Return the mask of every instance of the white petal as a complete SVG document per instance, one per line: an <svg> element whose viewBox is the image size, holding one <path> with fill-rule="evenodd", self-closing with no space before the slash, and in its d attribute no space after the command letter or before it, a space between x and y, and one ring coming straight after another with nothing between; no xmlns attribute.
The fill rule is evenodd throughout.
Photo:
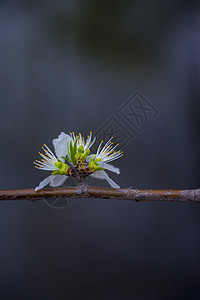
<svg viewBox="0 0 200 300"><path fill-rule="evenodd" d="M109 183L112 188L120 188L120 186L116 183L107 175L106 179L108 183Z"/></svg>
<svg viewBox="0 0 200 300"><path fill-rule="evenodd" d="M113 164L105 163L101 162L100 164L99 162L100 167L104 168L115 173L120 174L120 169L112 165Z"/></svg>
<svg viewBox="0 0 200 300"><path fill-rule="evenodd" d="M71 138L67 133L66 135L63 131L58 137L59 138L54 139L53 141L54 149L55 147L55 152L58 158L63 162L64 162L64 158L63 160L62 156L66 157L64 156L66 156L68 152L67 147L68 142Z"/></svg>
<svg viewBox="0 0 200 300"><path fill-rule="evenodd" d="M109 183L111 187L116 188L120 188L120 186L115 183L107 174L105 171L101 170L99 171L97 171L90 175L91 176L98 179L102 179L102 180L104 179Z"/></svg>
<svg viewBox="0 0 200 300"><path fill-rule="evenodd" d="M66 175L62 175L58 174L60 175L53 175L51 179L50 186L52 187L56 187L62 185L66 180L68 176Z"/></svg>
<svg viewBox="0 0 200 300"><path fill-rule="evenodd" d="M49 176L42 181L40 182L39 187L38 185L35 189L35 191L37 191L43 188L51 182L51 177L54 175L51 175Z"/></svg>

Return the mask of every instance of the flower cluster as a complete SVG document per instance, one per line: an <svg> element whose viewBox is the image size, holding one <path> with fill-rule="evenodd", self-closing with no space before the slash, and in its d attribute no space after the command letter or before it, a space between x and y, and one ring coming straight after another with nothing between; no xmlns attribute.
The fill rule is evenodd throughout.
<svg viewBox="0 0 200 300"><path fill-rule="evenodd" d="M36 160L34 163L36 168L43 170L47 170L52 172L51 175L44 179L35 190L37 191L49 184L53 187L58 187L64 183L68 176L74 177L79 183L83 183L87 176L91 176L98 179L104 179L114 188L119 188L119 186L109 177L105 171L106 169L119 174L120 172L119 168L115 167L111 164L109 162L121 157L124 153L120 150L116 151L116 147L120 144L113 146L112 138L102 147L103 141L100 144L95 154L90 154L90 147L95 143L95 138L92 139L92 134L91 131L86 140L85 140L80 133L76 137L74 133L66 134L63 131L57 138L53 140L53 143L55 154L50 150L46 144L42 147L44 153L39 153L41 157L40 161Z"/></svg>

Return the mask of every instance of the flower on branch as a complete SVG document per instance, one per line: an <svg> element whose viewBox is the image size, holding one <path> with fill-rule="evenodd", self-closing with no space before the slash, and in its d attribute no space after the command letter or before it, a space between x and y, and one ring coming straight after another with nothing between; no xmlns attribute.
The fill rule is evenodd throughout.
<svg viewBox="0 0 200 300"><path fill-rule="evenodd" d="M34 163L36 168L43 170L51 171L51 175L44 179L35 189L37 191L43 188L48 184L53 187L57 187L63 184L69 176L75 177L79 184L84 183L85 177L90 176L99 179L104 179L114 188L120 188L108 175L104 170L108 170L119 174L121 170L108 162L110 162L121 157L124 152L115 150L119 144L113 146L112 138L101 148L103 141L101 141L96 153L90 155L90 149L97 138L92 138L92 134L91 131L86 140L85 140L80 133L76 137L74 133L66 134L63 131L57 138L53 140L55 155L45 143L42 148L45 153L39 153L42 158L39 162L37 159Z"/></svg>

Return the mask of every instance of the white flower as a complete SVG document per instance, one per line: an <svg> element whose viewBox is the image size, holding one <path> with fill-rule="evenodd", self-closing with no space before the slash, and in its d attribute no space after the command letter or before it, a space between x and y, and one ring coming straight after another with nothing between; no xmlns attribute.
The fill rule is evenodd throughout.
<svg viewBox="0 0 200 300"><path fill-rule="evenodd" d="M123 151L115 151L118 144L113 147L111 142L112 138L101 148L103 141L100 144L97 150L96 154L89 155L91 146L95 143L95 138L92 139L92 133L89 134L86 140L82 136L80 133L76 137L74 133L66 134L63 131L57 138L53 140L54 150L55 148L55 155L45 144L43 148L44 154L39 152L42 158L41 161L36 160L34 163L36 168L43 170L47 170L52 172L52 174L43 180L35 190L37 191L49 184L53 187L61 186L64 183L68 176L73 176L81 185L87 176L91 176L98 179L104 179L114 188L119 188L119 185L112 180L105 171L105 169L120 174L120 169L108 163L123 156ZM67 165L65 162L66 159Z"/></svg>
<svg viewBox="0 0 200 300"><path fill-rule="evenodd" d="M95 168L95 164L98 167L96 171L92 174L90 176L100 179L104 179L114 188L119 188L119 186L111 179L109 177L106 172L101 169L106 169L115 173L120 174L120 170L116 167L111 164L107 163L119 158L123 156L123 152L121 150L115 151L116 147L120 144L116 144L114 147L112 146L113 142L111 142L111 141L113 137L103 146L102 150L101 147L103 141L101 141L96 154L92 154L87 157L87 161L88 161L90 166Z"/></svg>
<svg viewBox="0 0 200 300"><path fill-rule="evenodd" d="M41 161L36 160L34 163L36 168L43 170L45 170L52 171L52 175L44 179L35 189L35 191L37 191L41 189L47 185L50 184L50 186L55 187L62 185L64 183L68 176L66 175L68 170L68 166L64 163L64 159L63 159L67 154L67 145L68 141L70 138L70 136L65 134L66 133L61 133L58 137L58 138L53 140L53 144L55 149L56 157L54 154L45 143L43 148L42 149L44 150L44 154L39 152L40 156L42 157Z"/></svg>

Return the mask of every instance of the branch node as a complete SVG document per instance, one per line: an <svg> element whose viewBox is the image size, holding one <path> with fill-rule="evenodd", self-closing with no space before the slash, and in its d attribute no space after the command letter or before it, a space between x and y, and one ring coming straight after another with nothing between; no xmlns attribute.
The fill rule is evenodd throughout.
<svg viewBox="0 0 200 300"><path fill-rule="evenodd" d="M88 197L89 195L88 190L89 186L84 182L80 183L76 186L75 191L75 196L76 194L78 195L85 196L83 197Z"/></svg>

